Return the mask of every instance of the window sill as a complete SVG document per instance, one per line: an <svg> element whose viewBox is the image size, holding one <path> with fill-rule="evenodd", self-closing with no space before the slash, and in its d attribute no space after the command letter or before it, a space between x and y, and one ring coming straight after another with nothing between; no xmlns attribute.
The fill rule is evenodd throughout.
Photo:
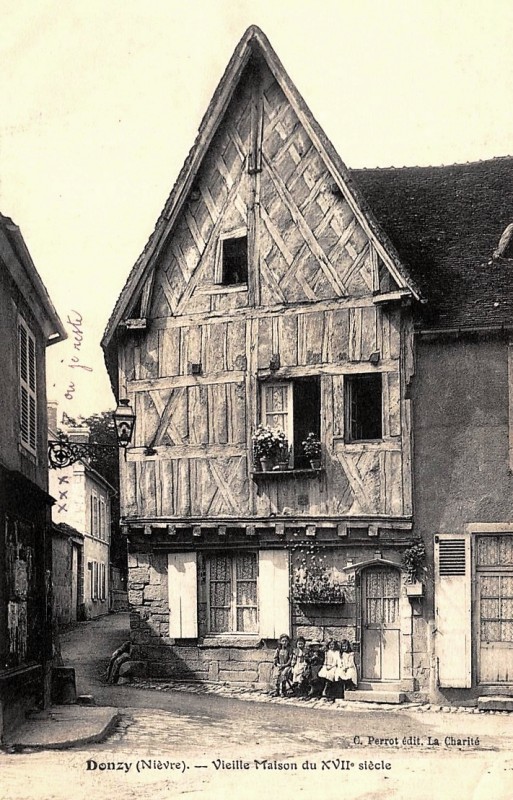
<svg viewBox="0 0 513 800"><path fill-rule="evenodd" d="M232 284L223 284L219 283L219 284L204 285L196 290L196 294L206 295L217 294L227 294L243 292L248 292L248 283Z"/></svg>
<svg viewBox="0 0 513 800"><path fill-rule="evenodd" d="M311 478L320 477L324 472L324 467L314 469L310 468L279 470L274 469L269 471L255 470L251 473L254 480L293 477Z"/></svg>
<svg viewBox="0 0 513 800"><path fill-rule="evenodd" d="M201 648L231 647L243 649L253 649L260 646L262 640L259 635L227 634L209 635L202 638L197 645Z"/></svg>

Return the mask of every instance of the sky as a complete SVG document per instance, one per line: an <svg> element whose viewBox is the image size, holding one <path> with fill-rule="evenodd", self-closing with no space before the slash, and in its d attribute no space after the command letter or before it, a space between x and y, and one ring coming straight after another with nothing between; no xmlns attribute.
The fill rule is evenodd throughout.
<svg viewBox="0 0 513 800"><path fill-rule="evenodd" d="M479 160L513 153L513 4L508 0L305 0L0 0L0 210L16 222L71 338L48 349L48 398L59 402L59 409L76 418L115 407L99 343L112 309L132 267L146 243L192 143L204 112L240 37L251 23L261 26L311 110L349 167L443 164ZM80 317L83 337L77 366L73 324Z"/></svg>

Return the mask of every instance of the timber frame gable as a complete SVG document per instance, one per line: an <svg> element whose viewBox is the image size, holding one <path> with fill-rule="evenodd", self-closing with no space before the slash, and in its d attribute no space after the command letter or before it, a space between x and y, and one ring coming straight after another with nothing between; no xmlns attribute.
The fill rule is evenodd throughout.
<svg viewBox="0 0 513 800"><path fill-rule="evenodd" d="M201 123L198 135L147 245L135 265L117 302L102 340L112 381L116 386L117 380L109 350L119 326L142 329L159 308L154 296L159 292L167 302L168 314L182 314L194 289L194 276L208 260L219 233L228 233L230 228L247 227L250 260L254 261L261 237L268 253L275 248L289 268L287 280L300 283L291 302L314 302L332 296L347 297L349 292L340 257L363 268L369 275L367 282L373 295L406 295L422 300L420 291L385 233L380 227L341 159L303 100L262 31L251 25L238 44ZM331 213L322 221L327 228L334 214L326 205L326 194L343 201L345 220L336 219L328 238L337 239L337 248L328 254L318 244L299 204L288 191L278 166L285 155L300 172L309 168L315 179L306 181L311 200L318 200L318 223L323 214ZM265 205L266 180L270 180L283 208L282 213L290 218L290 227L298 228L303 241L297 246L308 252L301 254L304 268L298 272L294 250L280 237ZM261 281L255 280L255 269L248 276L248 298L242 304L258 305L273 296L278 303L288 303L281 281L273 277L272 257L267 265L265 251L256 255L264 274ZM240 161L235 178L230 175L223 159L217 161L217 181L225 181L220 202L210 194L208 180L202 191L198 184L199 173L204 169L214 141L222 139L232 163ZM177 249L176 228L186 226L196 258ZM165 257L171 243L173 269L171 281L168 275L156 286L156 272ZM209 212L203 231L190 211L199 196ZM313 291L309 284L308 275L314 258L321 267ZM227 110L239 103L239 127L227 117ZM303 150L310 148L315 163L310 166ZM269 134L270 148L262 147L268 122ZM250 105L250 114L241 114L240 101ZM281 107L272 106L273 96L281 100ZM200 302L193 311L204 312L205 308ZM355 233L361 249L350 240ZM380 274L389 280L380 287ZM255 206L262 210L261 215L253 213ZM251 185L248 176L257 176ZM248 210L245 216L244 200Z"/></svg>
<svg viewBox="0 0 513 800"><path fill-rule="evenodd" d="M125 515L133 520L187 525L192 520L239 520L249 524L293 512L303 519L357 519L383 523L411 518L411 454L409 404L405 391L414 370L410 300L421 297L358 195L347 170L320 129L261 32L251 27L239 44L202 123L198 139L144 253L120 297L103 342L113 383L119 381L121 394L131 400L137 415L133 441L123 465ZM266 482L253 456L252 438L259 423L282 428L287 436L290 469ZM313 475L301 444L311 431L321 438L323 469Z"/></svg>

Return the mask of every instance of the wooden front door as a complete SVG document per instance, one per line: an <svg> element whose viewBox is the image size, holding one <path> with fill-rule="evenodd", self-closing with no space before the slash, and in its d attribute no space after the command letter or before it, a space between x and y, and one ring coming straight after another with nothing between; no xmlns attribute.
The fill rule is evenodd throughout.
<svg viewBox="0 0 513 800"><path fill-rule="evenodd" d="M478 652L478 684L492 684L513 683L513 536L508 535L500 536L483 536L477 538L476 571L476 617Z"/></svg>
<svg viewBox="0 0 513 800"><path fill-rule="evenodd" d="M400 574L398 570L385 566L368 567L362 573L361 580L362 602L362 679L374 681L394 681L400 679L400 621L399 612Z"/></svg>

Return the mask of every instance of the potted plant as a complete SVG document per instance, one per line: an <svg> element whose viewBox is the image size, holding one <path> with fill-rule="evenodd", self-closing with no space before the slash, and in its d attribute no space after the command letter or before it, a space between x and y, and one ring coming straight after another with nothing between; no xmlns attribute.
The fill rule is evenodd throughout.
<svg viewBox="0 0 513 800"><path fill-rule="evenodd" d="M298 569L294 577L293 592L293 600L300 604L322 605L341 604L345 603L345 598L343 586L334 580L328 569L314 568L307 568Z"/></svg>
<svg viewBox="0 0 513 800"><path fill-rule="evenodd" d="M287 471L290 467L289 455L290 453L287 441L285 440L280 446L278 451L277 458L277 465L273 468L282 471Z"/></svg>
<svg viewBox="0 0 513 800"><path fill-rule="evenodd" d="M310 461L312 469L320 469L321 465L321 443L319 437L314 432L310 432L302 443L303 450L306 456Z"/></svg>
<svg viewBox="0 0 513 800"><path fill-rule="evenodd" d="M253 451L255 462L260 462L262 471L267 471L271 470L279 457L280 452L287 448L287 442L286 437L283 431L265 426L259 425L255 433L252 438L253 447Z"/></svg>
<svg viewBox="0 0 513 800"><path fill-rule="evenodd" d="M405 583L406 593L408 597L422 597L424 587L422 579L426 571L425 563L426 553L424 542L419 540L406 549L403 554L402 561L403 568L406 573Z"/></svg>

